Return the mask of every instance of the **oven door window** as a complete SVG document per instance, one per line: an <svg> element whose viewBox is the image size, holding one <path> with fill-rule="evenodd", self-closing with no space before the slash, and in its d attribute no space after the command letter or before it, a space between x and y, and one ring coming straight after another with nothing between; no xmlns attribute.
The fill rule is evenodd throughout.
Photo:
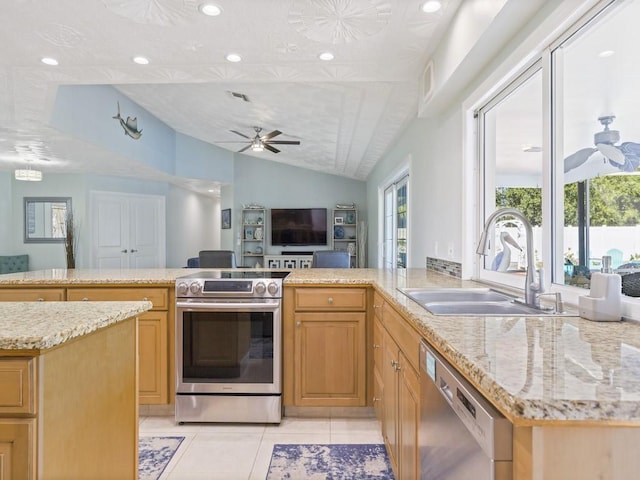
<svg viewBox="0 0 640 480"><path fill-rule="evenodd" d="M235 383L270 384L274 382L274 312L210 312L197 312L183 312L182 359L182 382L187 383Z"/></svg>

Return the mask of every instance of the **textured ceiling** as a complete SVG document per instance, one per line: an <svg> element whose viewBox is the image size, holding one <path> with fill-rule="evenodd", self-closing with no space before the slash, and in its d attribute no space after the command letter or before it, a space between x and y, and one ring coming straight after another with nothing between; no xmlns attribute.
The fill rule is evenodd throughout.
<svg viewBox="0 0 640 480"><path fill-rule="evenodd" d="M57 85L111 85L177 131L233 151L242 147L232 129L251 135L254 126L283 132L279 140L300 140L301 146L282 145L279 155L268 152L250 154L297 166L363 180L417 110L418 78L460 1L445 0L443 9L433 15L420 12L420 0L213 0L224 9L219 17L206 17L198 12L198 0L58 0L54 1L14 0L4 3L0 24L0 41L4 48L0 60L0 169L7 170L30 163L46 172L92 172L171 181L195 190L208 188L207 182L175 178L131 161L64 135L48 127ZM138 66L130 60L138 54L150 58L150 65ZM232 51L243 56L241 63L228 63L224 56ZM59 65L51 68L39 62L45 56L57 58ZM332 62L321 62L317 55L328 50L336 56ZM231 95L230 91L247 95L248 103Z"/></svg>

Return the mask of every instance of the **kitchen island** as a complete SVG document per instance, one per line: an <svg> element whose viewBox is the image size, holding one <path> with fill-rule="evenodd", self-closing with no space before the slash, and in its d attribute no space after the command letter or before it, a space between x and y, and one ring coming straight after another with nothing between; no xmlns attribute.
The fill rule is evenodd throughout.
<svg viewBox="0 0 640 480"><path fill-rule="evenodd" d="M137 477L138 414L137 403L137 315L151 308L151 302L0 302L0 458L0 477L20 479L50 478L55 479L104 479Z"/></svg>
<svg viewBox="0 0 640 480"><path fill-rule="evenodd" d="M434 316L400 292L398 288L436 287L441 288L477 287L484 285L420 269L401 271L374 269L297 269L285 279L285 316L287 308L287 291L300 288L364 288L370 295L366 312L367 372L366 405L371 406L374 398L372 330L377 311L405 322L410 340L408 350L403 352L417 372L414 359L418 356L416 339L424 338L514 424L514 479L633 478L640 469L640 456L635 455L636 445L640 444L640 324L635 322L597 323L575 317L536 316L532 317L468 317ZM49 270L0 276L0 294L9 290L93 287L165 287L171 289L176 277L196 271L180 269L110 271L88 270L65 271ZM287 354L285 350L285 394L292 375L287 376ZM285 322L285 338L292 335ZM172 357L172 345L169 341L169 362ZM402 351L401 337L395 337ZM381 304L375 304L374 299L379 297Z"/></svg>

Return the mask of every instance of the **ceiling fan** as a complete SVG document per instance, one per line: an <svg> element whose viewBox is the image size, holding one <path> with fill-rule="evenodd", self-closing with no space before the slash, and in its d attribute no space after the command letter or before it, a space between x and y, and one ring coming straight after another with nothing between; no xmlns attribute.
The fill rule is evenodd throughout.
<svg viewBox="0 0 640 480"><path fill-rule="evenodd" d="M281 151L271 145L275 144L284 145L300 145L300 141L296 140L271 140L275 137L283 133L279 130L275 130L267 134L260 136L262 129L261 127L253 127L255 131L255 137L250 137L236 130L229 130L232 132L248 140L248 144L237 152L243 152L250 148L253 152L260 152L265 149L270 151L273 153L278 153Z"/></svg>
<svg viewBox="0 0 640 480"><path fill-rule="evenodd" d="M605 157L606 162L624 172L631 172L636 170L640 165L640 143L628 142L624 142L619 145L615 145L620 139L620 133L616 130L610 130L609 126L616 117L612 115L597 118L604 127L604 131L598 132L594 135L594 143L596 148L590 147L581 149L565 158L564 163L564 172L566 173L578 167L586 162L594 153L599 152Z"/></svg>

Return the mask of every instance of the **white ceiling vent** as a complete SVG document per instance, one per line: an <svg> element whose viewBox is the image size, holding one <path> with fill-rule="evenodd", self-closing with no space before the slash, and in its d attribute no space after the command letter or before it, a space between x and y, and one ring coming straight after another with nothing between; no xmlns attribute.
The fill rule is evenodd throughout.
<svg viewBox="0 0 640 480"><path fill-rule="evenodd" d="M238 92L228 91L227 91L232 98L235 98L240 99L246 102L250 102L249 98L244 94Z"/></svg>
<svg viewBox="0 0 640 480"><path fill-rule="evenodd" d="M433 93L433 67L433 61L430 61L423 72L421 80L421 100L424 104L429 100Z"/></svg>

